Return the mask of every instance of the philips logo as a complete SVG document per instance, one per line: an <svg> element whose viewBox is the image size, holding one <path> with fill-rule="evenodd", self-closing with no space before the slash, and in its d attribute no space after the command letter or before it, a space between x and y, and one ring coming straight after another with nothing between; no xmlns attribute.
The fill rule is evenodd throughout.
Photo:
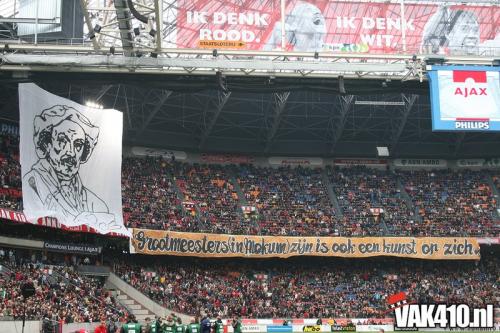
<svg viewBox="0 0 500 333"><path fill-rule="evenodd" d="M490 128L489 120L478 121L476 120L461 120L457 119L455 122L455 128L457 129L472 130L489 130Z"/></svg>

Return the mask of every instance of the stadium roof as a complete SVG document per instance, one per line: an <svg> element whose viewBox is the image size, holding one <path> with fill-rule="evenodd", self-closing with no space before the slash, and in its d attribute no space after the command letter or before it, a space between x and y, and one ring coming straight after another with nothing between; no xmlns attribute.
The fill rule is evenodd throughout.
<svg viewBox="0 0 500 333"><path fill-rule="evenodd" d="M428 84L425 80L426 55L398 55L314 53L263 52L243 50L175 49L172 43L177 10L176 1L141 0L125 1L81 0L82 14L86 19L82 37L63 39L15 35L16 24L27 23L31 18L19 17L21 3L16 0L0 1L0 85L0 118L10 120L18 120L17 83L33 81L49 91L82 103L90 100L124 112L124 144L198 151L251 153L268 155L337 156L375 157L377 146L388 146L392 157L429 157L450 158L499 156L500 133L432 133ZM449 63L491 65L497 61L493 55L486 57L482 48L477 53L445 58ZM467 5L483 4L497 6L498 0L469 1ZM212 1L212 6L222 6L222 1ZM51 24L51 19L46 19L39 24ZM418 1L418 3L433 3L441 1ZM130 32L140 27L139 35ZM463 1L446 1L459 5ZM247 0L249 7L256 1ZM155 29L163 33L150 34ZM490 23L497 25L493 16Z"/></svg>
<svg viewBox="0 0 500 333"><path fill-rule="evenodd" d="M392 156L449 158L497 156L499 151L500 134L488 133L432 133L428 82L394 80L346 79L344 83L345 94L339 94L339 79L251 77L225 77L221 83L216 76L106 74L88 73L32 73L28 76L0 71L0 114L2 119L18 120L17 82L34 81L52 93L83 103L89 100L101 102L106 108L115 108L124 112L124 144L198 151L250 153L271 155L282 154L290 155L375 157L377 146L389 146Z"/></svg>

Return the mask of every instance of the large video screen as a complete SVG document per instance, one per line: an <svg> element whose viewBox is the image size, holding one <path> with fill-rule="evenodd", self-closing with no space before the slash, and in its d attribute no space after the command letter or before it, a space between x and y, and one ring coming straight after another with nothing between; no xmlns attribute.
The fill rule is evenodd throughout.
<svg viewBox="0 0 500 333"><path fill-rule="evenodd" d="M433 66L428 73L430 83L432 122L433 131L500 131L500 82L499 77L500 67L466 66Z"/></svg>

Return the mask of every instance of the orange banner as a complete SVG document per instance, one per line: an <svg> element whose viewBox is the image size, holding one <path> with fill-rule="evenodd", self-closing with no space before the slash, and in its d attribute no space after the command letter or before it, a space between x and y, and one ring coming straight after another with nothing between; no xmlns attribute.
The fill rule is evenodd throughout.
<svg viewBox="0 0 500 333"><path fill-rule="evenodd" d="M417 238L411 237L305 237L226 235L214 234L173 232L143 229L132 229L132 238L130 238L130 252L140 254L206 257L285 258L296 256L321 256L357 258L380 256L392 256L410 258L429 259L480 260L480 248L476 238L432 237Z"/></svg>
<svg viewBox="0 0 500 333"><path fill-rule="evenodd" d="M198 41L198 47L202 48L219 49L229 48L232 49L241 49L245 47L246 43L240 41L218 40L202 40Z"/></svg>

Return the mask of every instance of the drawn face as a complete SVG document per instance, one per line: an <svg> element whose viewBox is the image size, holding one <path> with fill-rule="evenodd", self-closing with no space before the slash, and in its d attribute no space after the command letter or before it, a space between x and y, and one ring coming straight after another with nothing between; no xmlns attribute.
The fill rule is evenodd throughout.
<svg viewBox="0 0 500 333"><path fill-rule="evenodd" d="M74 122L66 120L53 128L52 135L52 139L47 148L48 156L48 160L54 169L57 175L60 180L69 180L75 176L78 173L85 144L85 133L81 126Z"/></svg>

